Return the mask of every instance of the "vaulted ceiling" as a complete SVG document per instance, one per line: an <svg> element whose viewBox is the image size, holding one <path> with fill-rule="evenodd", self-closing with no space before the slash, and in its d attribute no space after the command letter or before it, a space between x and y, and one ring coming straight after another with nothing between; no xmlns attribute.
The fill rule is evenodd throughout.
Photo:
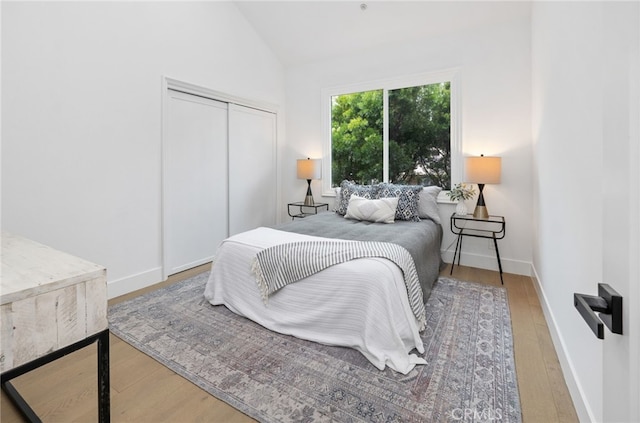
<svg viewBox="0 0 640 423"><path fill-rule="evenodd" d="M529 16L531 5L529 1L449 1L236 1L236 5L285 66L292 66L354 54L384 45L390 45L495 24L521 16Z"/></svg>

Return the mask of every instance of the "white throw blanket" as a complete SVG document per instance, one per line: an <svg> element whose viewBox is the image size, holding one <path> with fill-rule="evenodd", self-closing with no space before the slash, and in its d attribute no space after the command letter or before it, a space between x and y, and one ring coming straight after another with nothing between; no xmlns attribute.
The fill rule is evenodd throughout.
<svg viewBox="0 0 640 423"><path fill-rule="evenodd" d="M204 293L205 298L213 305L224 304L232 311L248 318L273 331L328 345L335 345L353 348L361 352L371 363L381 370L387 366L406 375L418 364L427 364L421 356L425 351L419 331L419 324L411 309L401 268L389 260L375 257L348 261L325 269L287 286L269 298L268 306L264 306L262 296L251 271L251 263L260 251L278 245L294 242L329 240L325 238L280 231L269 228L257 228L225 239L218 249ZM354 241L343 240L348 244Z"/></svg>
<svg viewBox="0 0 640 423"><path fill-rule="evenodd" d="M396 244L384 242L349 242L330 240L294 242L274 246L258 252L252 264L252 271L256 277L263 300L266 304L269 296L289 284L303 279L334 265L355 259L376 257L390 260L402 270L409 300L412 311L419 323L419 330L423 331L426 326L426 313L422 300L423 296L415 266L412 257L406 249Z"/></svg>

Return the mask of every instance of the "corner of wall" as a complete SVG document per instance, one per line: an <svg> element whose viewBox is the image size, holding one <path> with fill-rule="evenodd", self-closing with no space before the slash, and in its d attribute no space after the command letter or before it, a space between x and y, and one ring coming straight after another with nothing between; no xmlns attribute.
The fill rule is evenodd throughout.
<svg viewBox="0 0 640 423"><path fill-rule="evenodd" d="M568 354L565 342L545 294L544 289L534 264L531 265L531 275L536 292L543 311L543 312L562 371L566 383L575 407L578 417L580 421L589 421L593 422L597 421L591 408L586 400L586 396L576 376L576 372L573 363Z"/></svg>

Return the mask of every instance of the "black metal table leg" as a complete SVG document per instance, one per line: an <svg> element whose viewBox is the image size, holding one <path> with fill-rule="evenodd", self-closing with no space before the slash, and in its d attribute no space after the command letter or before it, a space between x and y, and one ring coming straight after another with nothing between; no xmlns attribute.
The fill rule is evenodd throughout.
<svg viewBox="0 0 640 423"><path fill-rule="evenodd" d="M98 374L98 389L99 423L108 423L110 420L110 378L109 355L109 331L105 329L99 336L97 342Z"/></svg>
<svg viewBox="0 0 640 423"><path fill-rule="evenodd" d="M64 356L87 346L97 341L98 371L98 411L100 423L108 423L110 420L110 388L109 365L109 329L104 329L106 330L90 336L82 340L24 364L9 370L1 374L0 381L1 387L26 420L32 423L41 423L41 420L20 394L10 382L13 379Z"/></svg>
<svg viewBox="0 0 640 423"><path fill-rule="evenodd" d="M20 394L15 388L9 381L2 381L2 388L5 392L11 401L18 409L22 415L28 422L33 423L41 423L41 420Z"/></svg>
<svg viewBox="0 0 640 423"><path fill-rule="evenodd" d="M504 285L503 276L503 271L502 269L500 256L498 247L497 240L494 236L493 238L494 245L495 247L497 260L498 262L501 284Z"/></svg>
<svg viewBox="0 0 640 423"><path fill-rule="evenodd" d="M462 236L460 235L459 234L456 243L456 248L455 250L453 259L451 264L450 275L452 275L453 269L453 268L455 266L456 258L457 255L460 249L460 256L461 254L461 242ZM460 260L458 255L458 257L458 267Z"/></svg>

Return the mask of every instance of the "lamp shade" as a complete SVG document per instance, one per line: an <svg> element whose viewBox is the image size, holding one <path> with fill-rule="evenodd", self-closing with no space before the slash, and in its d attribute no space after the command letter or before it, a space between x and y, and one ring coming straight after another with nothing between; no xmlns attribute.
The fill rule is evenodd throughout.
<svg viewBox="0 0 640 423"><path fill-rule="evenodd" d="M313 180L317 180L321 178L321 167L319 159L311 159L301 159L297 160L297 179Z"/></svg>
<svg viewBox="0 0 640 423"><path fill-rule="evenodd" d="M467 157L465 164L465 172L466 176L465 181L470 183L485 184L499 184L501 177L501 157L489 157L481 156L479 157Z"/></svg>

